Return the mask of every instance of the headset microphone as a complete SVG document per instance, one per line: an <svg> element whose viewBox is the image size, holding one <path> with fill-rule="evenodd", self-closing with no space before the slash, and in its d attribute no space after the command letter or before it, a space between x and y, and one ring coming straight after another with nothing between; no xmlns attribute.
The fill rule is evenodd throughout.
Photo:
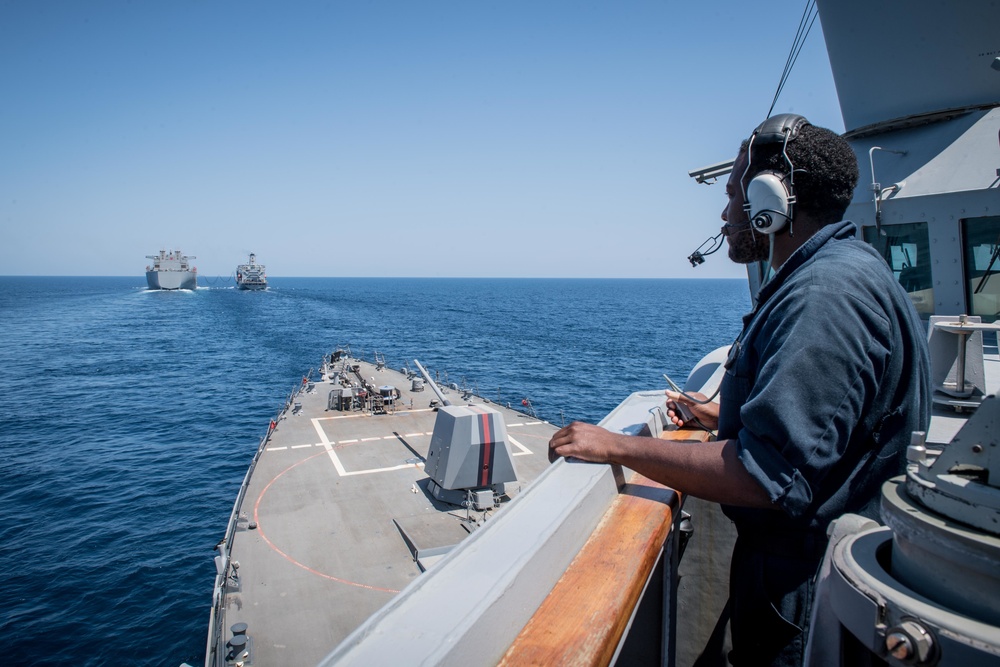
<svg viewBox="0 0 1000 667"><path fill-rule="evenodd" d="M723 224L721 232L724 236L732 236L742 232L750 228L753 224L749 220L739 223L731 223L727 222Z"/></svg>
<svg viewBox="0 0 1000 667"><path fill-rule="evenodd" d="M718 233L715 237L711 237L701 244L687 259L691 263L692 267L696 267L700 264L704 263L704 257L712 254L719 250L723 243L723 232ZM703 250L706 246L710 246L708 250Z"/></svg>
<svg viewBox="0 0 1000 667"><path fill-rule="evenodd" d="M724 223L719 234L709 238L698 247L687 259L691 263L692 267L696 267L700 264L704 263L705 257L718 251L722 246L724 242L724 238L744 231L751 228L751 223L747 221L740 223ZM703 250L708 246L709 250Z"/></svg>

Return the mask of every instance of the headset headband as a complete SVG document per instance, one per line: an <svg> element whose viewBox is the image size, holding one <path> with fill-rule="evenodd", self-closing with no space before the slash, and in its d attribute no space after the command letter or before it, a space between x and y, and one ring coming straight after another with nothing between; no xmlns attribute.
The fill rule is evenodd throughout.
<svg viewBox="0 0 1000 667"><path fill-rule="evenodd" d="M772 116L761 123L754 131L751 136L752 142L756 144L786 143L796 139L802 127L810 124L806 118L796 114L786 113Z"/></svg>

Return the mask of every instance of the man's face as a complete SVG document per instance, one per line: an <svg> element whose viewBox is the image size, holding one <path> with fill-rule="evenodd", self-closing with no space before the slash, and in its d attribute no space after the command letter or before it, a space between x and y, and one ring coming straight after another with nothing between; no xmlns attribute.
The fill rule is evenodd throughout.
<svg viewBox="0 0 1000 667"><path fill-rule="evenodd" d="M744 196L741 180L747 167L747 154L742 150L737 157L726 185L727 205L722 212L721 218L728 225L721 228L728 244L728 255L732 261L741 264L748 264L759 261L767 261L769 254L769 243L764 235L753 231L747 214L744 210Z"/></svg>

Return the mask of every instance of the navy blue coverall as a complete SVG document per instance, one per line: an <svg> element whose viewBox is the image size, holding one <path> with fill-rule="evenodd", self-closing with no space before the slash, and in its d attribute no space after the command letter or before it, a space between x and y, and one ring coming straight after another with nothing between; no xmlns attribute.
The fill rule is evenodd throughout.
<svg viewBox="0 0 1000 667"><path fill-rule="evenodd" d="M925 328L908 297L884 261L871 246L855 238L856 225L847 221L825 226L793 253L772 279L761 288L754 310L744 318L744 329L731 351L721 392L718 440L737 439L739 460L769 494L774 509L722 507L739 531L731 566L730 603L733 650L729 659L736 665L758 664L801 665L815 575L827 542L825 532L830 521L849 511L876 519L882 482L903 472L911 432L928 428L931 400L930 371Z"/></svg>

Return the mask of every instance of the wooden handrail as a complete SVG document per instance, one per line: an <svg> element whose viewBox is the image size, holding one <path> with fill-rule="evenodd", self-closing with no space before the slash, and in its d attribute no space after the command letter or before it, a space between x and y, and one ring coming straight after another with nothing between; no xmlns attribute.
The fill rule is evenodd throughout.
<svg viewBox="0 0 1000 667"><path fill-rule="evenodd" d="M712 433L703 430L687 429L680 429L672 431L667 431L660 435L660 439L668 440L708 442L714 439Z"/></svg>
<svg viewBox="0 0 1000 667"><path fill-rule="evenodd" d="M634 473L604 517L601 523L515 641L499 664L504 665L608 665L612 659L667 539L681 499L676 492Z"/></svg>
<svg viewBox="0 0 1000 667"><path fill-rule="evenodd" d="M633 472L631 477L611 506L599 525L545 600L510 647L499 664L510 667L525 665L607 665L611 663L669 535L675 516L679 512L681 497L676 491ZM661 439L707 441L711 435L704 431L684 429L662 433Z"/></svg>

